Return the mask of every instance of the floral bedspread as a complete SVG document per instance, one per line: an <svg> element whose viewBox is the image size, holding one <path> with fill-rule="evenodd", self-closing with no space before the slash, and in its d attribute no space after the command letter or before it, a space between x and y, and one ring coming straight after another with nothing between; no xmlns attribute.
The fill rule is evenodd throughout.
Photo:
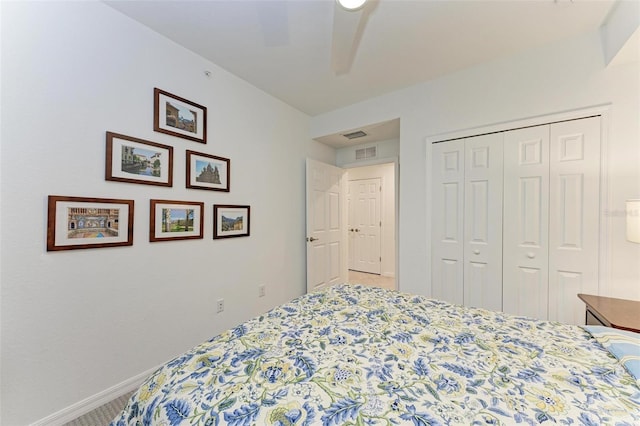
<svg viewBox="0 0 640 426"><path fill-rule="evenodd" d="M589 333L579 327L458 306L418 296L363 286L340 285L301 297L226 332L172 360L148 378L133 395L124 410L110 425L407 425L512 424L640 425L640 391L634 379Z"/></svg>

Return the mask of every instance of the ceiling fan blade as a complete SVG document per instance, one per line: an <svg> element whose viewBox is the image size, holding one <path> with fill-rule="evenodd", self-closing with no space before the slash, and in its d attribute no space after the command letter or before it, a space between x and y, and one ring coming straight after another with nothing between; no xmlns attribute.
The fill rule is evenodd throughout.
<svg viewBox="0 0 640 426"><path fill-rule="evenodd" d="M332 40L332 69L336 75L348 73L351 68L368 16L368 10L366 6L359 10L353 11L346 11L334 2L334 14Z"/></svg>

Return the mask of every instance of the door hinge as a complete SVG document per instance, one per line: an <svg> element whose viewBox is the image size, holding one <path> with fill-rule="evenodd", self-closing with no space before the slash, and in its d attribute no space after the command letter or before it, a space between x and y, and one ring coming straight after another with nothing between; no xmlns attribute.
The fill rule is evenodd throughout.
<svg viewBox="0 0 640 426"><path fill-rule="evenodd" d="M380 220L379 226L382 227L382 223Z"/></svg>
<svg viewBox="0 0 640 426"><path fill-rule="evenodd" d="M381 261L381 256L379 259L380 263Z"/></svg>

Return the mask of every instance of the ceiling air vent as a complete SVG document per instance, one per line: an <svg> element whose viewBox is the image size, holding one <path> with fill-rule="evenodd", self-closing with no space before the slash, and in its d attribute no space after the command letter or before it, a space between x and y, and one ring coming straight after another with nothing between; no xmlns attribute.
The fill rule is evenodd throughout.
<svg viewBox="0 0 640 426"><path fill-rule="evenodd" d="M351 140L352 139L360 138L368 135L363 131L359 130L358 131L350 132L352 133L343 134L343 136Z"/></svg>
<svg viewBox="0 0 640 426"><path fill-rule="evenodd" d="M376 145L371 147L367 147L358 149L355 150L355 159L358 160L364 160L374 158L377 156L377 149Z"/></svg>

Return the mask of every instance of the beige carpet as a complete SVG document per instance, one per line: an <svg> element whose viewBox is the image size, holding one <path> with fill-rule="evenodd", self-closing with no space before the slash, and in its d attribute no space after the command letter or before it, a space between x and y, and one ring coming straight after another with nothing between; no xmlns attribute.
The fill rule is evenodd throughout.
<svg viewBox="0 0 640 426"><path fill-rule="evenodd" d="M64 426L108 426L113 419L120 414L125 405L132 393L130 392L74 420L65 424Z"/></svg>
<svg viewBox="0 0 640 426"><path fill-rule="evenodd" d="M348 279L349 283L354 284L359 284L384 288L394 290L396 290L395 277L387 277L375 274L365 273L357 271L349 270L349 275Z"/></svg>

